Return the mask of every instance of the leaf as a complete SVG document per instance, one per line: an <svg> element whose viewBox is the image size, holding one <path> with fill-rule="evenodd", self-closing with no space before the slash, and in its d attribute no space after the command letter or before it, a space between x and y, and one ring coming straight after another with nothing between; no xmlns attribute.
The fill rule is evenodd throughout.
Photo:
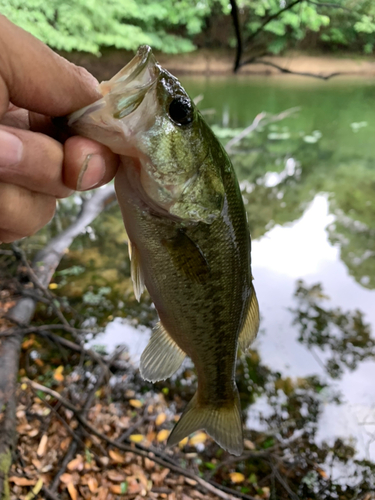
<svg viewBox="0 0 375 500"><path fill-rule="evenodd" d="M229 474L230 476L231 481L234 483L240 483L244 481L245 480L245 476L241 473L237 472L233 472Z"/></svg>
<svg viewBox="0 0 375 500"><path fill-rule="evenodd" d="M22 344L22 349L26 349L25 350L30 348L30 347L34 345L35 340L32 338L25 340Z"/></svg>
<svg viewBox="0 0 375 500"><path fill-rule="evenodd" d="M55 371L53 377L56 381L61 382L65 381L64 380L64 377L62 373L63 373L64 369L64 366L60 365Z"/></svg>
<svg viewBox="0 0 375 500"><path fill-rule="evenodd" d="M160 431L159 431L156 438L158 442L162 442L166 440L169 436L170 432L169 430L164 429Z"/></svg>
<svg viewBox="0 0 375 500"><path fill-rule="evenodd" d="M122 482L126 480L126 478L125 474L120 472L115 469L114 470L110 470L107 472L107 476L110 481L117 482Z"/></svg>
<svg viewBox="0 0 375 500"><path fill-rule="evenodd" d="M179 442L179 448L181 449L187 444L189 439L187 438L189 437L185 437L184 439Z"/></svg>
<svg viewBox="0 0 375 500"><path fill-rule="evenodd" d="M139 401L141 400L134 399L130 399L129 402L129 404L135 408L141 408L143 406L143 402Z"/></svg>
<svg viewBox="0 0 375 500"><path fill-rule="evenodd" d="M125 494L127 491L127 483L125 482L126 483L122 483L119 485L110 485L110 487L109 487L111 492L117 495ZM126 484L126 487L122 485Z"/></svg>
<svg viewBox="0 0 375 500"><path fill-rule="evenodd" d="M65 473L60 476L60 481L64 483L64 484L68 484L73 481L73 477L72 475L68 473Z"/></svg>
<svg viewBox="0 0 375 500"><path fill-rule="evenodd" d="M255 473L251 473L248 479L248 483L249 482L252 484L256 484L257 482L257 475L256 477Z"/></svg>
<svg viewBox="0 0 375 500"><path fill-rule="evenodd" d="M44 479L40 478L39 479L35 485L31 492L29 492L27 496L26 495L25 500L33 500L38 494L41 490L43 486L43 480Z"/></svg>
<svg viewBox="0 0 375 500"><path fill-rule="evenodd" d="M244 439L244 447L249 450L255 450L256 448L255 444L251 441L247 439Z"/></svg>
<svg viewBox="0 0 375 500"><path fill-rule="evenodd" d="M137 443L139 443L143 441L144 437L142 434L133 434L129 436L129 440L132 442Z"/></svg>
<svg viewBox="0 0 375 500"><path fill-rule="evenodd" d="M68 463L67 468L69 471L73 471L77 470L78 471L82 471L84 467L84 461L82 456L81 455L77 455L77 457L70 462Z"/></svg>
<svg viewBox="0 0 375 500"><path fill-rule="evenodd" d="M78 498L78 493L73 483L69 483L67 486L68 491L70 496L72 500L77 500Z"/></svg>
<svg viewBox="0 0 375 500"><path fill-rule="evenodd" d="M155 421L155 425L158 426L162 425L165 421L166 419L166 415L165 413L162 413L158 414Z"/></svg>
<svg viewBox="0 0 375 500"><path fill-rule="evenodd" d="M31 486L35 484L36 483L36 479L29 479L25 477L23 477L13 476L9 478L9 482L11 482L17 485L18 486Z"/></svg>
<svg viewBox="0 0 375 500"><path fill-rule="evenodd" d="M48 436L45 434L44 434L41 439L37 450L37 456L40 457L44 456L46 451L46 447L48 442Z"/></svg>
<svg viewBox="0 0 375 500"><path fill-rule="evenodd" d="M98 488L98 482L96 478L94 477L90 477L87 482L87 485L91 493L96 493L96 492Z"/></svg>
<svg viewBox="0 0 375 500"><path fill-rule="evenodd" d="M125 460L123 456L118 452L114 450L109 450L109 452L108 453L111 459L114 463L118 463L121 464L125 462Z"/></svg>
<svg viewBox="0 0 375 500"><path fill-rule="evenodd" d="M201 444L205 442L207 438L207 434L203 432L199 432L192 436L192 438L190 438L189 443L190 445L194 446L198 444Z"/></svg>

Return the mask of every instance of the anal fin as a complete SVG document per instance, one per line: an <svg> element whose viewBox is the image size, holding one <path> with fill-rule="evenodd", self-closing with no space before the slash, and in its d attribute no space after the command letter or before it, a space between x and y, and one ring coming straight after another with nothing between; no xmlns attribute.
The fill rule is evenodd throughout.
<svg viewBox="0 0 375 500"><path fill-rule="evenodd" d="M131 261L131 275L135 296L138 302L140 301L140 298L145 288L144 281L144 276L140 264L139 254L137 249L129 239L128 243L129 257Z"/></svg>
<svg viewBox="0 0 375 500"><path fill-rule="evenodd" d="M140 361L140 372L143 379L153 382L168 379L180 367L186 355L184 351L178 346L165 329L159 322L154 329L148 344L142 354Z"/></svg>
<svg viewBox="0 0 375 500"><path fill-rule="evenodd" d="M252 293L244 324L239 336L239 344L242 350L245 351L247 350L255 338L258 332L260 320L259 313L259 306L254 287L252 287Z"/></svg>

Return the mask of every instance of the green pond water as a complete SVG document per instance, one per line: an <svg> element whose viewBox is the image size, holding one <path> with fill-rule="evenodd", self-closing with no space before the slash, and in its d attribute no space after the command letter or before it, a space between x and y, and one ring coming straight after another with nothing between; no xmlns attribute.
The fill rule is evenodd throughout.
<svg viewBox="0 0 375 500"><path fill-rule="evenodd" d="M238 379L247 417L247 428L251 431L267 432L281 440L303 431L322 449L324 441L327 453L319 460L334 483L354 487L363 477L366 460L375 461L375 226L375 81L368 79L334 79L328 82L305 78L227 77L182 77L181 81L192 97L204 95L199 106L224 144L246 127L262 112L276 115L290 108L300 108L286 118L261 127L234 146L231 155L241 185L251 230L253 273L261 311L261 328L249 361L242 360ZM156 316L152 305L146 295L137 305L131 288L126 240L119 211L116 205L94 222L86 234L75 241L56 278L60 293L79 305L83 297L87 315L95 316L98 324L105 326L105 332L90 342L105 345L109 351L117 344L126 343L136 362L145 346ZM354 450L344 459L338 459L333 450L339 442ZM309 476L303 484L312 491L319 479ZM322 498L336 498L333 491L322 494ZM68 224L62 215L59 224Z"/></svg>

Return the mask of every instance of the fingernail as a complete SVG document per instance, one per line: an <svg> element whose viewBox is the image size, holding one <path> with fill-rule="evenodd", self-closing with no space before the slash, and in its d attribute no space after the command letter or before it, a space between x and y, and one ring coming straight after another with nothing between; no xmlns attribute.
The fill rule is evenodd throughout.
<svg viewBox="0 0 375 500"><path fill-rule="evenodd" d="M0 167L4 167L11 166L20 162L22 157L23 150L23 146L22 142L19 138L12 134L4 130L0 130Z"/></svg>
<svg viewBox="0 0 375 500"><path fill-rule="evenodd" d="M77 186L77 190L82 191L87 190L94 187L100 183L104 176L106 170L104 158L99 155L95 154L89 154L86 158L80 172L78 179Z"/></svg>

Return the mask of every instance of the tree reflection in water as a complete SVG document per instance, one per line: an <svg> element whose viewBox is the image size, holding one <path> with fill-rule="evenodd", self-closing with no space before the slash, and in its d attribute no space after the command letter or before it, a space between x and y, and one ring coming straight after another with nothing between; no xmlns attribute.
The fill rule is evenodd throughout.
<svg viewBox="0 0 375 500"><path fill-rule="evenodd" d="M345 367L351 370L356 369L359 362L368 359L373 359L375 355L375 340L371 337L371 326L364 322L364 314L360 311L344 311L340 308L323 308L321 303L329 298L323 294L322 286L318 283L308 288L302 281L298 281L295 296L299 307L291 311L295 315L294 323L299 329L299 336L298 340L314 353L314 346L324 353L324 358L317 358L332 378L338 378L343 375Z"/></svg>

